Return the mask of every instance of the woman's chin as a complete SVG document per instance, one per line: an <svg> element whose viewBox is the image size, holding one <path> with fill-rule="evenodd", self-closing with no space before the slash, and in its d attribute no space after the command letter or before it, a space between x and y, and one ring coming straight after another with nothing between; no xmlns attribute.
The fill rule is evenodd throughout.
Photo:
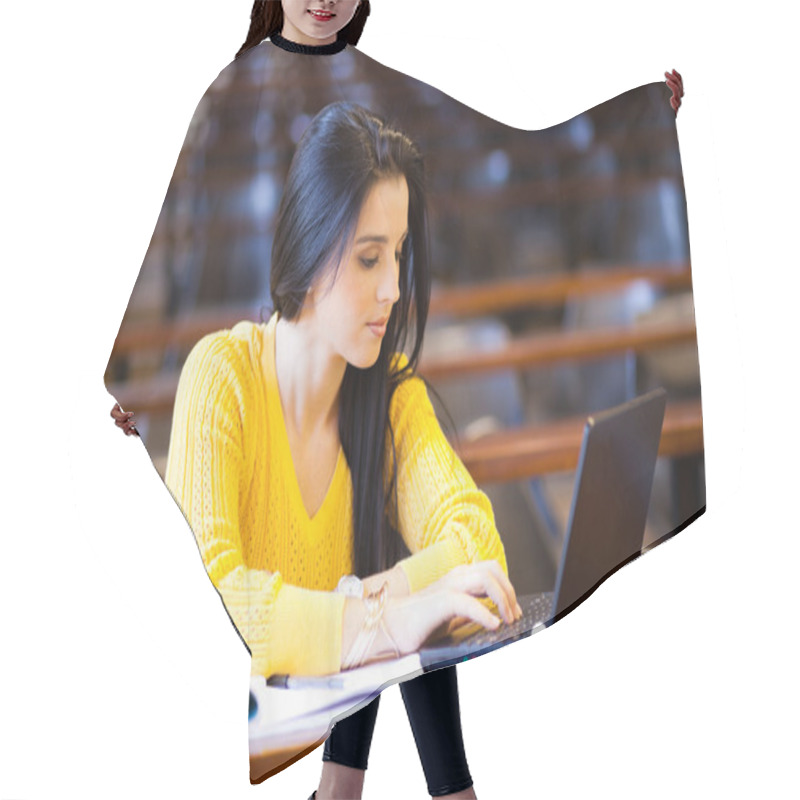
<svg viewBox="0 0 800 800"><path fill-rule="evenodd" d="M378 361L380 354L380 347L376 347L375 349L368 352L361 352L358 356L349 362L358 369L368 369L373 367Z"/></svg>

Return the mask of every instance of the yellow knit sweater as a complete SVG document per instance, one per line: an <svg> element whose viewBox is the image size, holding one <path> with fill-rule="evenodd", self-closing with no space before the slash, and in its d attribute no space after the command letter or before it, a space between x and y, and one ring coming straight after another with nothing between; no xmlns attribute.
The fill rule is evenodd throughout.
<svg viewBox="0 0 800 800"><path fill-rule="evenodd" d="M252 655L252 674L326 674L340 670L344 596L333 591L342 575L352 572L352 486L349 468L342 449L325 499L313 518L308 518L294 470L275 371L275 313L265 325L242 321L232 328L207 335L194 346L183 367L176 396L165 481L192 528L209 575ZM399 529L412 555L401 562L412 592L429 585L458 564L496 558L507 573L507 563L489 499L475 484L442 433L422 379L414 377L403 382L394 393L390 413L395 436L398 472ZM405 354L398 354L401 366L408 362Z"/></svg>

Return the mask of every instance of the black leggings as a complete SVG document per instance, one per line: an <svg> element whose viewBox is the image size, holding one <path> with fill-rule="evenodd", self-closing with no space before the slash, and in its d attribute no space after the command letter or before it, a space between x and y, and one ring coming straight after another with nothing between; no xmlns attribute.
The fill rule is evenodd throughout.
<svg viewBox="0 0 800 800"><path fill-rule="evenodd" d="M473 785L466 759L461 730L456 668L453 666L423 674L411 680L402 682L400 688L422 765L430 795L434 797L448 794L466 789ZM371 743L380 699L380 695L369 704L354 714L336 723L324 746L323 761L329 761L366 771Z"/></svg>

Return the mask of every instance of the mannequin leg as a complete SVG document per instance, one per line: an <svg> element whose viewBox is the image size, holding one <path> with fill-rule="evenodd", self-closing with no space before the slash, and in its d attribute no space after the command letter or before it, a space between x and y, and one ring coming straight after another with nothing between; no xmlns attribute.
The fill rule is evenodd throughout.
<svg viewBox="0 0 800 800"><path fill-rule="evenodd" d="M401 691L425 775L429 793L433 797L474 798L473 783L466 760L461 727L456 668L453 666L423 674L412 680L401 683Z"/></svg>
<svg viewBox="0 0 800 800"><path fill-rule="evenodd" d="M364 708L335 724L329 737L324 744L322 773L315 800L360 800L379 703L380 695Z"/></svg>
<svg viewBox="0 0 800 800"><path fill-rule="evenodd" d="M463 741L455 666L424 674L399 684L431 797L474 798L473 782L468 768ZM379 703L379 696L360 711L337 723L324 746L322 777L314 800L360 800Z"/></svg>

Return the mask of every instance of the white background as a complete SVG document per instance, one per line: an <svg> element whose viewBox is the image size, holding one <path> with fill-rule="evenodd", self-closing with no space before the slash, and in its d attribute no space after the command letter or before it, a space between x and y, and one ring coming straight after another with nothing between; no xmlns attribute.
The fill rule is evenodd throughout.
<svg viewBox="0 0 800 800"><path fill-rule="evenodd" d="M679 536L619 572L572 615L544 633L458 668L468 758L479 797L622 798L797 797L797 688L795 564L797 553L797 394L790 363L797 340L797 120L789 21L778 3L513 2L376 0L359 49L506 123L530 129L548 127L677 68L685 79L686 96L677 120L688 207L703 392L708 512ZM0 558L0 798L306 798L318 784L321 750L255 788L248 783L246 716L249 659L203 570L192 534L138 439L125 437L113 426L103 374L196 103L245 38L250 0L142 0L120 3L80 0L6 4L3 9L2 244L2 540ZM397 687L383 694L364 798L426 798L425 784Z"/></svg>

